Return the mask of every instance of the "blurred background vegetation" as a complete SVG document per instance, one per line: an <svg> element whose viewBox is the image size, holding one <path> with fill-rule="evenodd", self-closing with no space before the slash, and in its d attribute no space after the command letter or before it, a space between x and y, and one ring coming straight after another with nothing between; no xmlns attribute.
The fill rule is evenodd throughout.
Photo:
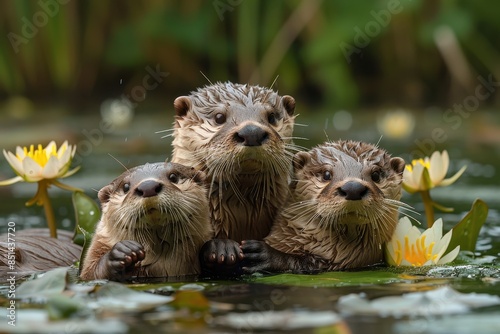
<svg viewBox="0 0 500 334"><path fill-rule="evenodd" d="M207 83L200 71L212 81L230 81L270 86L278 75L275 88L311 106L319 105L340 108L380 105L397 105L420 108L431 105L448 106L473 92L478 83L477 76L500 78L500 25L498 17L500 6L499 1L435 0L339 0L321 1L317 0L257 1L249 0L171 1L149 0L133 1L17 0L0 2L1 33L0 46L0 96L4 102L10 96L23 96L35 101L66 102L75 106L73 110L82 112L89 101L130 93L134 86L141 85L148 68L158 68L170 74L156 89L148 91L148 95L163 100L170 106L174 98ZM495 94L486 104L498 103L499 94Z"/></svg>

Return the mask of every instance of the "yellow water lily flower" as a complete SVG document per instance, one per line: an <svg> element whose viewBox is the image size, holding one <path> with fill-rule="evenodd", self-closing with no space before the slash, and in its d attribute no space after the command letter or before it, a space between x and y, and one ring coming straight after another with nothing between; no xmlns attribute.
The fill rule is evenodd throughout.
<svg viewBox="0 0 500 334"><path fill-rule="evenodd" d="M453 261L459 253L460 245L446 255L444 253L448 247L452 236L452 229L443 236L442 233L443 223L441 218L436 221L431 228L429 228L422 233L418 228L412 225L408 217L402 217L399 221L392 239L385 245L386 251L386 260L389 265L396 266L415 266L438 265L447 263Z"/></svg>
<svg viewBox="0 0 500 334"><path fill-rule="evenodd" d="M44 207L48 225L50 229L52 237L57 237L57 232L54 214L50 202L47 189L52 185L71 191L82 191L79 189L59 182L58 179L67 177L73 175L80 167L69 170L73 158L76 150L76 146L68 145L67 140L58 148L53 140L45 148L40 144L35 148L34 144L29 147L16 147L16 154L3 150L4 155L7 160L17 175L16 177L6 180L0 182L0 186L10 185L20 181L31 182L35 182L39 185L35 196L26 203L27 206L37 204Z"/></svg>
<svg viewBox="0 0 500 334"><path fill-rule="evenodd" d="M445 149L442 153L436 151L429 157L422 159L413 160L411 164L406 165L403 175L403 187L407 192L412 193L422 191L426 191L438 186L446 186L455 182L462 174L465 170L467 166L463 166L456 174L449 178L445 179L449 166L449 158L448 153Z"/></svg>
<svg viewBox="0 0 500 334"><path fill-rule="evenodd" d="M33 182L38 182L42 180L53 180L70 176L74 174L80 167L69 170L71 162L76 150L76 146L69 145L66 140L58 150L55 141L52 141L44 148L39 144L35 150L34 144L29 147L22 147L18 146L16 149L16 154L3 150L4 155L7 160L15 172L18 176L11 179L0 182L0 186L13 184L20 181Z"/></svg>

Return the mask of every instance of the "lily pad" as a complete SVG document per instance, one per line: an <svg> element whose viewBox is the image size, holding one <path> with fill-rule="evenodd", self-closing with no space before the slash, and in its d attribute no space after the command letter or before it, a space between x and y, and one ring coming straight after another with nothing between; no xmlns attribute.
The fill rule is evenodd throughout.
<svg viewBox="0 0 500 334"><path fill-rule="evenodd" d="M498 312L490 312L486 313L476 313L436 317L429 317L418 319L403 320L395 324L394 329L394 333L419 334L424 332L430 334L447 334L451 333L456 334L468 334L472 333L491 334L497 334L500 327L500 317L498 317Z"/></svg>
<svg viewBox="0 0 500 334"><path fill-rule="evenodd" d="M453 227L453 233L448 247L445 253L452 251L455 247L460 246L460 251L475 251L477 239L481 228L486 220L488 213L488 207L485 202L479 199L476 199L473 204L471 209L461 221L457 225Z"/></svg>
<svg viewBox="0 0 500 334"><path fill-rule="evenodd" d="M214 323L233 328L243 332L252 332L255 330L286 330L330 326L343 323L341 317L332 311L319 311L313 312L304 310L298 311L287 311L248 312L242 313L230 313L226 315L215 318ZM350 331L334 331L332 326L329 332L334 333L347 333Z"/></svg>
<svg viewBox="0 0 500 334"><path fill-rule="evenodd" d="M79 333L127 333L129 330L125 322L118 319L101 319L94 317L89 317L82 319L74 319L55 321L50 321L48 311L44 309L18 309L16 312L16 318L15 327L9 324L7 320L0 322L0 333L70 333L74 334ZM7 319L6 311L0 310L0 318Z"/></svg>
<svg viewBox="0 0 500 334"><path fill-rule="evenodd" d="M450 314L459 314L466 313L472 309L482 307L496 305L500 305L500 297L495 295L472 293L460 293L447 286L433 290L422 292L415 292L404 294L400 296L390 296L369 300L364 295L356 294L350 294L341 297L338 302L340 311L345 314L392 316L397 317L413 315L428 316Z"/></svg>
<svg viewBox="0 0 500 334"><path fill-rule="evenodd" d="M75 298L71 298L67 296L63 295L57 295L50 298L47 303L47 309L49 320L57 320L66 319L70 317L79 311L85 309L85 305L82 299Z"/></svg>
<svg viewBox="0 0 500 334"><path fill-rule="evenodd" d="M16 297L21 298L33 298L48 297L61 294L66 288L67 282L67 274L68 268L57 268L47 272L42 275L42 276L35 279L23 282L16 290Z"/></svg>
<svg viewBox="0 0 500 334"><path fill-rule="evenodd" d="M84 246L85 242L85 238L82 230L86 231L87 235L91 235L94 231L96 226L99 221L100 217L100 211L98 206L96 202L91 198L82 192L73 192L72 199L75 213L76 217L76 223L75 234L73 238L74 243L79 245Z"/></svg>
<svg viewBox="0 0 500 334"><path fill-rule="evenodd" d="M148 309L171 302L173 298L169 296L163 296L145 292L136 291L122 284L113 282L109 282L99 288L95 294L97 298L96 302L91 304L91 308L101 309L126 310L132 310L139 311Z"/></svg>
<svg viewBox="0 0 500 334"><path fill-rule="evenodd" d="M309 287L329 287L350 286L376 284L384 284L408 281L409 277L398 273L383 271L358 271L354 272L329 272L316 275L283 274L256 278L253 280L257 283L278 284L298 286Z"/></svg>

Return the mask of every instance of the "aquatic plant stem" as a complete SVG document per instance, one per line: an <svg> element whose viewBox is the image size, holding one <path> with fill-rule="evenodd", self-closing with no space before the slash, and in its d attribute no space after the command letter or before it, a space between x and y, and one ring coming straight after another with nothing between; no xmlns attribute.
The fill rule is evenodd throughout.
<svg viewBox="0 0 500 334"><path fill-rule="evenodd" d="M48 193L48 188L49 184L46 180L38 181L38 189L37 193L38 197L38 205L43 205L47 222L50 232L51 237L57 238L57 229L53 210Z"/></svg>
<svg viewBox="0 0 500 334"><path fill-rule="evenodd" d="M420 191L421 196L422 196L427 223L427 228L431 228L433 225L435 220L434 219L434 215L433 202L430 196L430 194L429 190L424 190L426 191Z"/></svg>

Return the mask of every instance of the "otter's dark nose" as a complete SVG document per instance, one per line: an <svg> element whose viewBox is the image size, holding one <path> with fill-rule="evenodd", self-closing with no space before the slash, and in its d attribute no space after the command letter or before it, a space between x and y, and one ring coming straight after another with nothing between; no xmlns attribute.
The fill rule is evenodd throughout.
<svg viewBox="0 0 500 334"><path fill-rule="evenodd" d="M135 192L137 195L145 198L154 196L158 195L161 191L163 187L162 183L159 182L154 180L147 180L142 182L141 182L136 189Z"/></svg>
<svg viewBox="0 0 500 334"><path fill-rule="evenodd" d="M361 200L368 192L368 188L362 184L358 182L354 181L351 181L347 182L339 188L338 189L339 194L344 197L345 197L346 200Z"/></svg>
<svg viewBox="0 0 500 334"><path fill-rule="evenodd" d="M241 143L245 146L260 146L268 138L268 134L265 130L258 126L254 125L247 125L240 130L235 134L235 138L237 142Z"/></svg>

